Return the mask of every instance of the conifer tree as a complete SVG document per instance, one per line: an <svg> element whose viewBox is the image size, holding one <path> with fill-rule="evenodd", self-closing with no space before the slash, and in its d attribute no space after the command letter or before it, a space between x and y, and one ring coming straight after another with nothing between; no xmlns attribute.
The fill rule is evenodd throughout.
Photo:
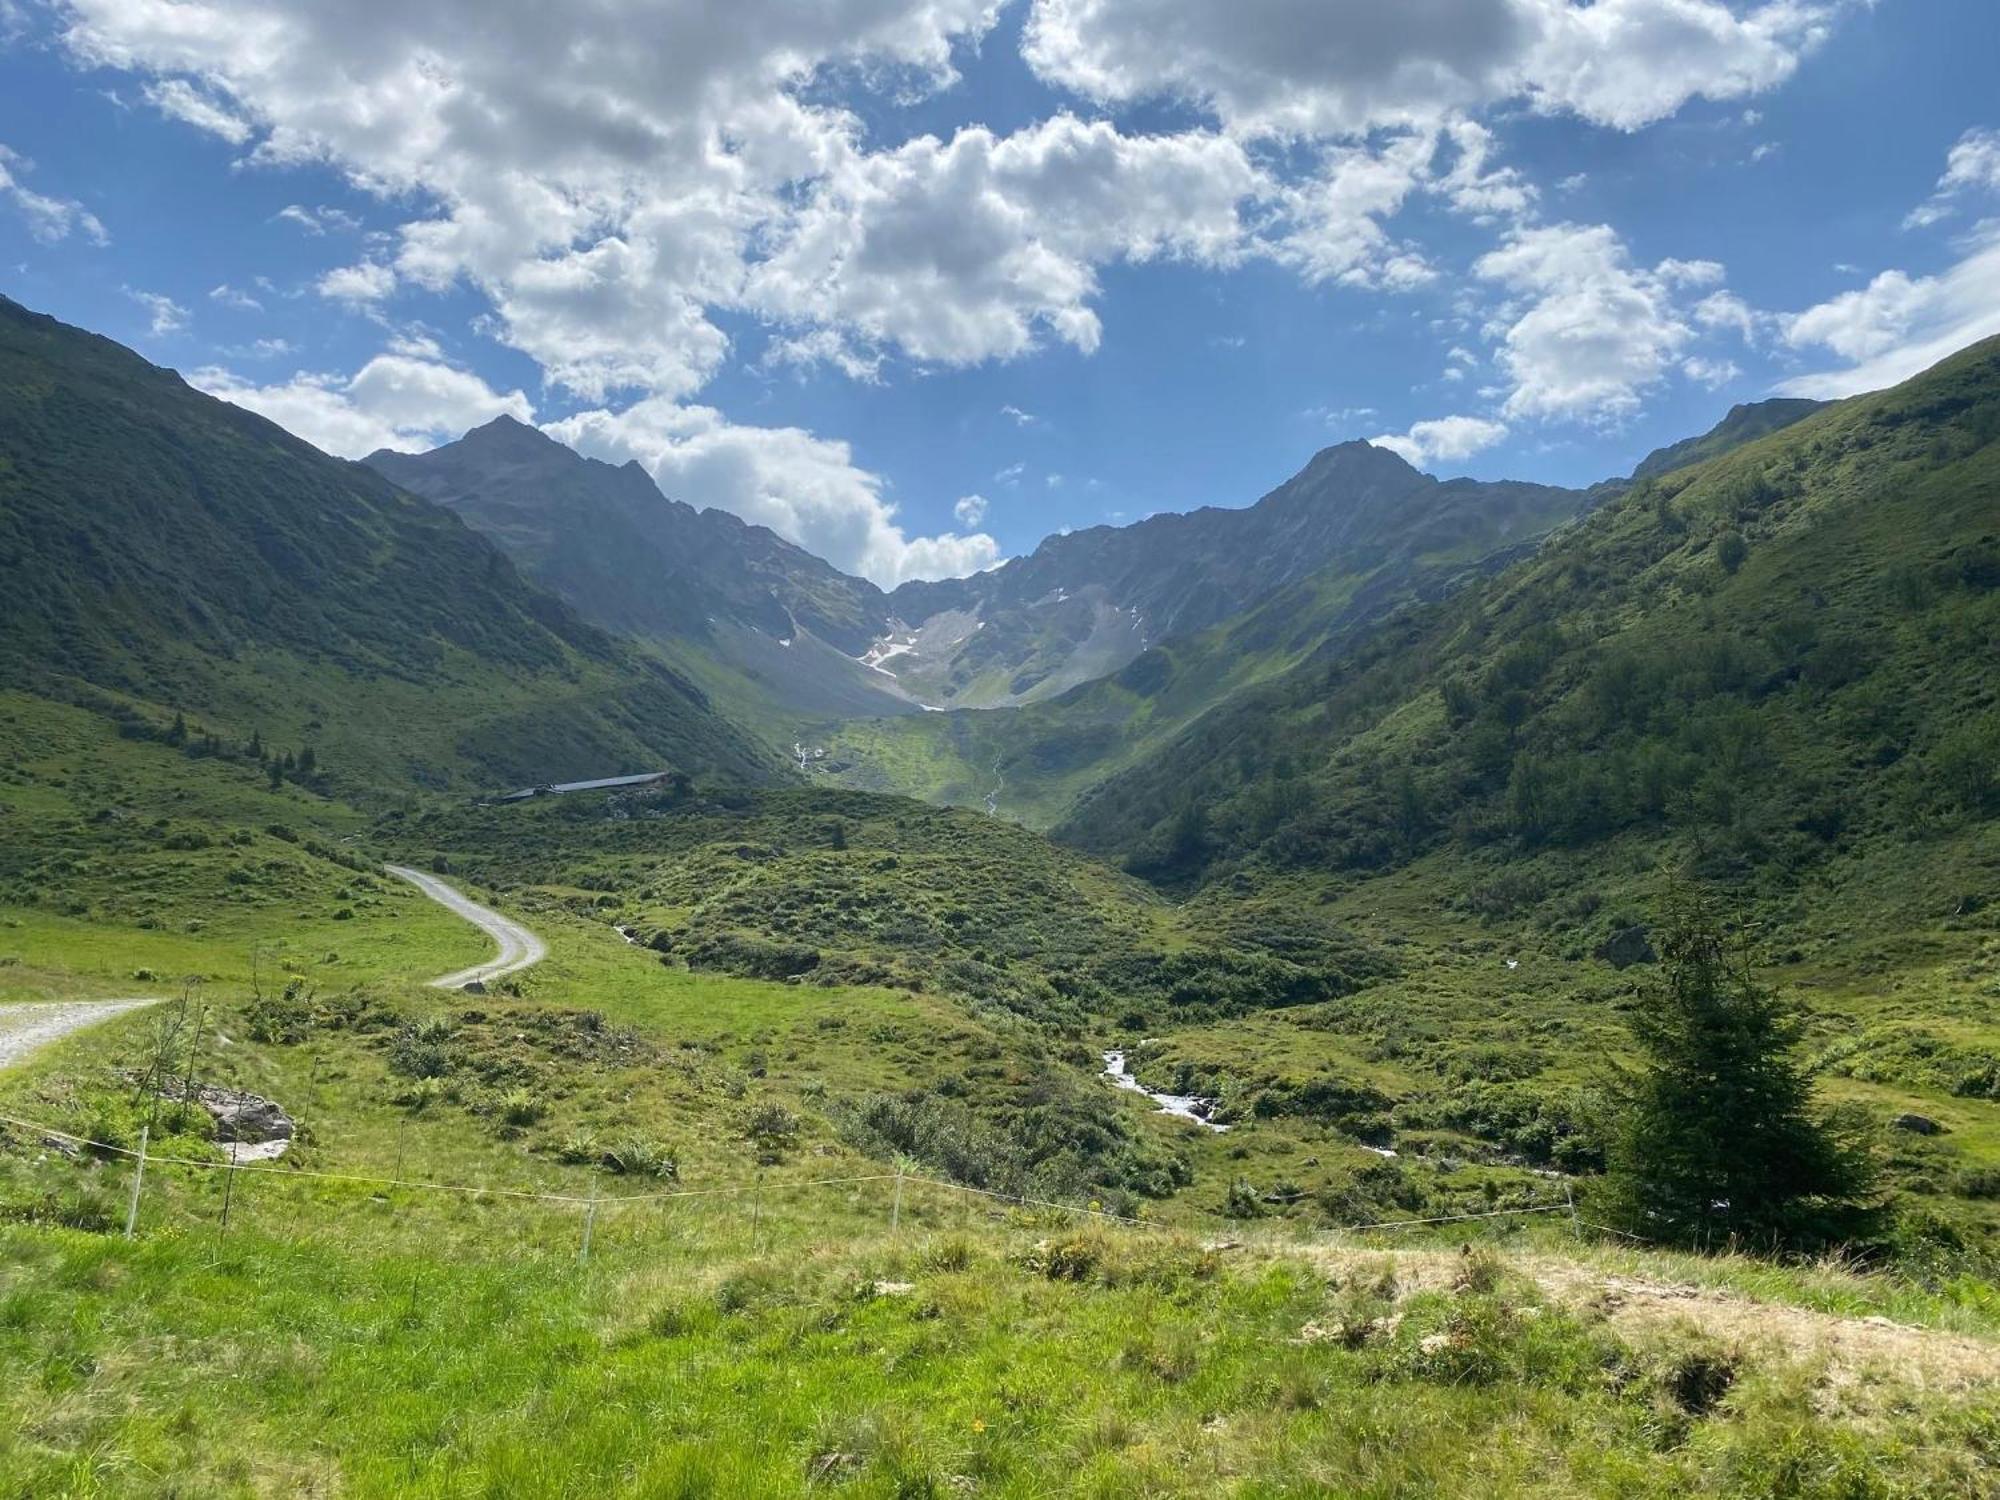
<svg viewBox="0 0 2000 1500"><path fill-rule="evenodd" d="M1815 1108L1811 1079L1792 1053L1803 1029L1797 1012L1757 980L1739 946L1731 942L1708 901L1683 893L1673 900L1659 944L1663 967L1631 1022L1645 1064L1611 1139L1605 1185L1606 1211L1628 1232L1655 1241L1718 1249L1733 1240L1765 1248L1830 1243L1865 1228L1872 1171L1857 1129L1847 1121L1823 1117Z"/></svg>

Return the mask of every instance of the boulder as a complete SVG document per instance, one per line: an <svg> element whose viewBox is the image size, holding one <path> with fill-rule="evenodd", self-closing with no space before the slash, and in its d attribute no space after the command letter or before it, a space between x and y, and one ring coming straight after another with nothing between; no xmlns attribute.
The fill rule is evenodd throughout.
<svg viewBox="0 0 2000 1500"><path fill-rule="evenodd" d="M1621 970L1636 964L1648 964L1657 961L1657 955L1649 940L1646 927L1636 924L1611 933L1594 951L1597 958Z"/></svg>
<svg viewBox="0 0 2000 1500"><path fill-rule="evenodd" d="M1891 1122L1893 1128L1915 1134L1927 1136L1937 1135L1943 1132L1943 1127L1933 1119L1913 1112L1898 1114Z"/></svg>
<svg viewBox="0 0 2000 1500"><path fill-rule="evenodd" d="M293 1119L274 1101L252 1093L201 1084L196 1097L216 1122L216 1140L223 1143L258 1144L293 1138L295 1128Z"/></svg>

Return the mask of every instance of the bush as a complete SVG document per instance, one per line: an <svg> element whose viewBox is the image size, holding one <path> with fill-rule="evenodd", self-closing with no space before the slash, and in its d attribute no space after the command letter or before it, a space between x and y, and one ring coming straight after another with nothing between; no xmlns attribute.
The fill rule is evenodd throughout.
<svg viewBox="0 0 2000 1500"><path fill-rule="evenodd" d="M545 1111L544 1103L528 1089L517 1088L504 1095L500 1102L500 1114L504 1123L511 1127L526 1127L534 1124L541 1119Z"/></svg>

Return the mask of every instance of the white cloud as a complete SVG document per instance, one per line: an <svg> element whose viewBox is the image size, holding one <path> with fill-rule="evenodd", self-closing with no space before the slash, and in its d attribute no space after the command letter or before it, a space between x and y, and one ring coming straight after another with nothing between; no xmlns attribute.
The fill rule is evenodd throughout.
<svg viewBox="0 0 2000 1500"><path fill-rule="evenodd" d="M247 311L263 311L263 304L257 298L226 283L213 287L208 294L210 300L231 308Z"/></svg>
<svg viewBox="0 0 2000 1500"><path fill-rule="evenodd" d="M434 361L391 353L376 356L351 377L301 372L282 384L256 385L225 369L211 367L193 372L188 380L200 390L258 412L326 452L355 459L382 448L419 452L462 435L467 430L504 413L524 422L533 421L533 408L522 391L495 392L477 375Z"/></svg>
<svg viewBox="0 0 2000 1500"><path fill-rule="evenodd" d="M1669 116L1693 97L1736 99L1781 83L1825 30L1825 7L1781 0L1739 13L1718 0L1402 0L1236 0L1035 0L1024 38L1024 54L1042 78L1107 104L1176 97L1213 113L1231 132L1248 136L1354 136L1384 125L1436 125L1450 114L1515 99L1625 130Z"/></svg>
<svg viewBox="0 0 2000 1500"><path fill-rule="evenodd" d="M157 337L178 333L186 328L189 316L187 309L164 294L126 287L124 293L148 313L150 333Z"/></svg>
<svg viewBox="0 0 2000 1500"><path fill-rule="evenodd" d="M878 348L862 346L833 329L819 328L795 336L775 338L768 344L761 362L765 368L792 366L805 370L821 365L832 366L849 378L864 384L881 384L884 356Z"/></svg>
<svg viewBox="0 0 2000 1500"><path fill-rule="evenodd" d="M109 237L100 221L77 201L36 193L20 181L20 174L32 170L32 162L0 143L0 201L9 202L26 218L30 235L44 244L57 244L75 232L99 245L108 244Z"/></svg>
<svg viewBox="0 0 2000 1500"><path fill-rule="evenodd" d="M836 103L829 77L901 102L951 84L953 49L976 43L994 27L999 0L743 0L727 8L611 0L580 9L509 0L455 0L353 11L299 0L68 0L65 44L81 62L139 73L155 106L253 146L253 162L330 165L387 205L421 205L396 233L393 266L372 262L328 273L321 290L349 302L379 301L396 279L432 291L470 283L492 304L492 332L538 361L547 379L596 402L623 390L680 398L700 390L731 353L718 313L747 313L782 330L764 347L767 366L824 364L873 380L891 352L947 367L1016 357L1053 343L1089 352L1100 343L1099 276L1107 265L1169 258L1214 268L1273 257L1309 281L1408 291L1439 274L1424 252L1383 227L1419 191L1477 219L1516 218L1532 210L1535 191L1514 169L1492 166L1493 136L1466 112L1514 99L1626 127L1666 115L1690 97L1749 94L1784 77L1820 29L1816 7L1780 0L1737 15L1719 0L1246 0L1035 0L1024 48L1042 74L1097 99L1194 98L1219 124L1144 135L1062 113L1002 135L978 126L876 148L860 112ZM293 203L278 215L312 233L354 226L350 214ZM1314 137L1297 153L1252 152L1248 142L1270 134Z"/></svg>
<svg viewBox="0 0 2000 1500"><path fill-rule="evenodd" d="M170 78L148 85L143 92L146 101L168 116L220 137L233 145L243 145L254 132L249 124L195 85L182 78Z"/></svg>
<svg viewBox="0 0 2000 1500"><path fill-rule="evenodd" d="M1024 427L1034 425L1038 420L1035 415L1013 404L1004 404L1000 409L1000 414L1014 422L1017 426Z"/></svg>
<svg viewBox="0 0 2000 1500"><path fill-rule="evenodd" d="M1726 359L1716 359L1700 356L1692 356L1682 362L1682 372L1689 378L1710 389L1716 389L1739 378L1742 372L1734 362Z"/></svg>
<svg viewBox="0 0 2000 1500"><path fill-rule="evenodd" d="M1903 225L1908 228L1927 227L1955 213L1964 196L1984 191L2000 191L2000 129L1974 128L1966 131L1948 152L1946 170L1940 177L1930 198L1907 215Z"/></svg>
<svg viewBox="0 0 2000 1500"><path fill-rule="evenodd" d="M1456 461L1493 446L1508 436L1509 430L1505 423L1468 415L1454 415L1414 423L1405 433L1378 435L1368 440L1374 445L1394 452L1412 464L1421 467L1439 461Z"/></svg>
<svg viewBox="0 0 2000 1500"><path fill-rule="evenodd" d="M1696 288L1720 285L1725 276L1725 268L1718 262L1703 259L1687 260L1669 258L1660 262L1654 273L1670 286Z"/></svg>
<svg viewBox="0 0 2000 1500"><path fill-rule="evenodd" d="M1024 474L1026 469L1025 462L1017 462L1006 466L996 472L993 477L996 483L1011 485L1017 484Z"/></svg>
<svg viewBox="0 0 2000 1500"><path fill-rule="evenodd" d="M977 494L972 494L960 498L955 504L953 510L954 515L959 524L971 528L979 526L983 521L989 508L987 499Z"/></svg>
<svg viewBox="0 0 2000 1500"><path fill-rule="evenodd" d="M2000 225L1988 225L1972 240L1962 258L1938 276L1913 277L1899 269L1883 272L1863 288L1852 290L1782 320L1783 337L1793 348L1825 348L1847 362L1842 368L1792 377L1780 386L1786 394L1831 399L1897 384L1971 343L2000 333Z"/></svg>
<svg viewBox="0 0 2000 1500"><path fill-rule="evenodd" d="M1690 310L1695 323L1705 329L1713 331L1731 330L1746 342L1754 343L1763 331L1767 320L1765 315L1755 310L1742 297L1727 291L1717 291L1701 299Z"/></svg>
<svg viewBox="0 0 2000 1500"><path fill-rule="evenodd" d="M712 375L729 346L707 309L746 308L787 321L784 307L764 309L745 288L751 270L775 246L809 277L815 247L805 241L837 169L845 186L882 187L862 148L859 115L803 94L831 68L896 99L949 83L953 46L979 38L994 23L996 0L744 0L725 8L615 0L579 9L514 0L459 0L355 10L297 0L75 0L64 8L66 47L81 61L189 86L259 131L252 160L268 164L328 163L386 203L423 205L400 229L396 271L430 290L467 281L493 303L496 333L540 362L549 378L592 398L622 387L685 395ZM936 264L940 284L967 279L974 323L996 300L1016 317L1060 321L1065 336L1087 317L1057 274L1040 274L1044 240L1017 233L1001 268ZM904 326L878 296L800 282L780 300L851 330L873 323ZM934 342L910 319L911 338L953 357L978 343L958 322ZM327 216L301 207L289 220L323 230ZM894 247L896 225L871 225L872 238Z"/></svg>
<svg viewBox="0 0 2000 1500"><path fill-rule="evenodd" d="M919 360L955 366L1028 353L1049 337L1089 353L1097 347L1102 329L1093 309L1098 265L1172 257L1210 266L1232 264L1245 253L1241 206L1264 182L1240 146L1217 135L1125 136L1109 124L1060 115L1003 138L981 127L964 128L947 141L925 135L881 154L842 150L748 274L743 299L769 317L835 326L870 344L893 343Z"/></svg>
<svg viewBox="0 0 2000 1500"><path fill-rule="evenodd" d="M883 498L880 478L855 464L848 445L796 429L735 425L714 409L650 397L620 411L593 410L547 425L546 432L584 453L613 462L638 460L670 496L704 507L719 507L773 530L838 566L889 587L912 578L958 576L986 568L1001 559L997 542L981 533L910 538L896 522L894 507Z"/></svg>
<svg viewBox="0 0 2000 1500"><path fill-rule="evenodd" d="M275 358L296 353L297 348L286 339L274 337L257 338L247 345L226 346L220 351L229 357L262 360Z"/></svg>
<svg viewBox="0 0 2000 1500"><path fill-rule="evenodd" d="M321 297L353 304L371 304L387 298L396 288L396 275L391 267L374 263L359 263L329 271L317 281L315 288Z"/></svg>
<svg viewBox="0 0 2000 1500"><path fill-rule="evenodd" d="M312 236L320 236L332 231L354 232L361 227L361 221L355 216L337 208L326 206L311 208L298 204L291 204L283 208L273 217L277 220L294 224Z"/></svg>
<svg viewBox="0 0 2000 1500"><path fill-rule="evenodd" d="M1561 225L1522 229L1475 264L1476 275L1505 288L1519 299L1492 325L1501 342L1499 361L1514 382L1503 409L1508 417L1615 420L1637 410L1641 393L1663 378L1694 333L1673 300L1674 284L1687 278L1686 263L1668 262L1652 272L1633 265L1622 241L1609 226Z"/></svg>

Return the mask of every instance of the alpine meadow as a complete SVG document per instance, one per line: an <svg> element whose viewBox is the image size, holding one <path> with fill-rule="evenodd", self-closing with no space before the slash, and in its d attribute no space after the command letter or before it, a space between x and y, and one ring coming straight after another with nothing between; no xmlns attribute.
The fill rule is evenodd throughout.
<svg viewBox="0 0 2000 1500"><path fill-rule="evenodd" d="M1404 7L1288 0L858 0L324 8L287 0L0 0L0 1496L1674 1497L2000 1497L2000 133L1990 86L2000 22L1980 0L1442 0Z"/></svg>

